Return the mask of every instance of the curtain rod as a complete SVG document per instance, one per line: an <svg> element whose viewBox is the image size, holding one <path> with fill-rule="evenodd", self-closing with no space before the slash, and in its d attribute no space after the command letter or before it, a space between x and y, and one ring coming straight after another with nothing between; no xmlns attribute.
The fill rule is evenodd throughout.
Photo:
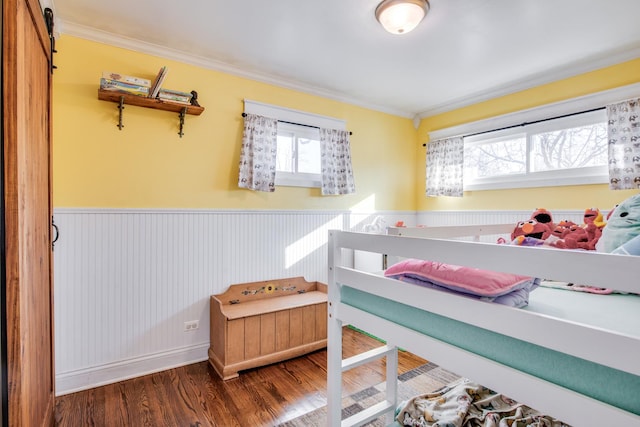
<svg viewBox="0 0 640 427"><path fill-rule="evenodd" d="M285 123L294 125L308 127L318 129L320 129L321 128L317 126L304 124L298 123L282 120L276 120L281 123ZM242 112L242 117L246 117L247 113ZM353 133L349 131L349 135L352 135Z"/></svg>
<svg viewBox="0 0 640 427"><path fill-rule="evenodd" d="M520 124L512 125L494 129L478 132L466 135L463 135L463 138L494 132L508 129L530 125L553 120L587 113L602 110L607 107L598 107L592 109L561 115L529 122L524 122ZM426 147L426 143L421 146Z"/></svg>

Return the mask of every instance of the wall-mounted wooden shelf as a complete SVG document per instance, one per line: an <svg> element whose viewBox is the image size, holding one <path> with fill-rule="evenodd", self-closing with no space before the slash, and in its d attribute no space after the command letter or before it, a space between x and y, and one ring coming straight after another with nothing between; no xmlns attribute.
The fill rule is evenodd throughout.
<svg viewBox="0 0 640 427"><path fill-rule="evenodd" d="M186 114L199 115L204 111L204 107L188 105L161 100L156 98L150 98L139 96L119 93L98 89L98 98L101 100L119 103L122 97L124 100L124 104L169 111L176 112L181 112L186 107L187 109Z"/></svg>
<svg viewBox="0 0 640 427"><path fill-rule="evenodd" d="M180 127L178 134L182 137L183 135L184 118L185 114L195 115L199 115L204 111L204 107L191 105L187 105L179 103L161 100L160 99L120 93L98 89L98 100L113 102L118 104L119 114L119 121L118 126L121 131L124 126L122 123L122 112L125 104L130 105L174 112L179 113Z"/></svg>

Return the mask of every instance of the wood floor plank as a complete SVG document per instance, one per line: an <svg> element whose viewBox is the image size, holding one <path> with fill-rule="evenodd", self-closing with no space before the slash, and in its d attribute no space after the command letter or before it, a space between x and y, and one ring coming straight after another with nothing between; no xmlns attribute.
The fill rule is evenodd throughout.
<svg viewBox="0 0 640 427"><path fill-rule="evenodd" d="M186 386L189 392L193 394L203 425L217 425L215 420L228 419L233 419L233 415L224 403L219 390L215 385L215 379L211 375L215 375L210 369L208 364L199 363L186 366L183 368ZM230 427L239 426L235 421Z"/></svg>
<svg viewBox="0 0 640 427"><path fill-rule="evenodd" d="M55 420L58 427L126 427L130 426L179 427L269 427L292 419L326 405L326 380L327 354L325 349L291 360L241 372L239 377L225 382L220 379L206 361L76 393L60 396L56 400ZM384 360L378 360L343 373L344 394L350 394L384 381L386 368ZM345 327L343 342L343 357L348 357L381 345L377 340ZM399 356L399 374L426 363L425 360L406 352L401 352Z"/></svg>
<svg viewBox="0 0 640 427"><path fill-rule="evenodd" d="M101 387L82 392L73 394L71 398L59 402L60 407L56 414L56 425L82 425L101 426L105 425L105 407L104 403L105 389Z"/></svg>
<svg viewBox="0 0 640 427"><path fill-rule="evenodd" d="M197 414L193 400L193 396L186 392L182 379L182 370L173 369L158 373L153 375L154 381L154 385L157 390L163 389L167 400L167 405L171 410L176 419L180 423L176 425L183 425L188 426L196 424L200 421Z"/></svg>

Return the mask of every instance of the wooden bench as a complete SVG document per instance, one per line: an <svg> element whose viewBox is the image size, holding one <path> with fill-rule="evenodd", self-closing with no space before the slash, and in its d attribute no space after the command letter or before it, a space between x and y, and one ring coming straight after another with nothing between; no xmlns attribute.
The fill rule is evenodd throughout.
<svg viewBox="0 0 640 427"><path fill-rule="evenodd" d="M210 335L209 362L224 381L238 376L238 371L266 365L302 355L326 347L327 343L327 285L317 282L306 282L303 277L231 285L226 292L210 297Z"/></svg>

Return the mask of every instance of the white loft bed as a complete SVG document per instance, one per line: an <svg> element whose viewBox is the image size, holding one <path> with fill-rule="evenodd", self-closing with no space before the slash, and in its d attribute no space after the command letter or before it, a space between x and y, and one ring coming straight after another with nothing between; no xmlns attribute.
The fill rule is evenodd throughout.
<svg viewBox="0 0 640 427"><path fill-rule="evenodd" d="M391 425L396 405L397 346L406 349L452 371L576 427L612 425L640 426L640 295L597 295L541 287L531 292L529 306L522 309L467 298L356 270L347 266L350 251L359 250L402 257L429 260L614 289L625 292L640 293L640 257L442 239L446 236L509 233L514 226L479 226L389 229L389 235L329 231L328 348L328 426L361 425L385 413ZM387 393L386 400L341 422L342 372L385 355L387 359ZM386 341L388 345L342 361L342 325L352 325ZM430 330L431 318L451 325L436 331ZM505 354L491 354L496 345L502 345ZM479 339L468 339L469 334L479 333ZM616 394L616 398L608 398L610 392Z"/></svg>

